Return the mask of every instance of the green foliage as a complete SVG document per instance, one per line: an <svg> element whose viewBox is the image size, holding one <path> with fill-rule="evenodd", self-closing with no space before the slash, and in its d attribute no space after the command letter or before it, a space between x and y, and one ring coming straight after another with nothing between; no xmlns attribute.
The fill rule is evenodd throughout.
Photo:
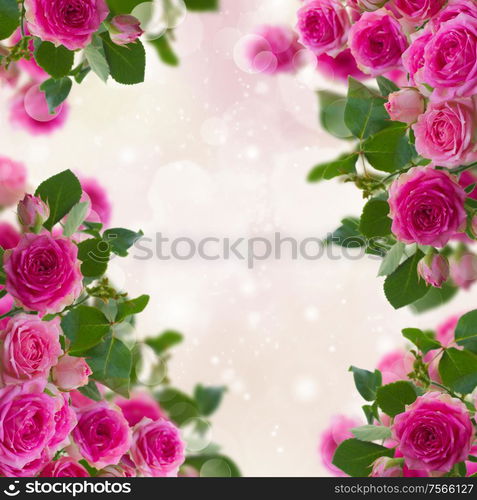
<svg viewBox="0 0 477 500"><path fill-rule="evenodd" d="M415 328L407 328L402 331L403 336L414 344L422 354L426 354L428 352L432 350L438 349L442 347L440 343L434 338L430 332L423 332L422 330Z"/></svg>
<svg viewBox="0 0 477 500"><path fill-rule="evenodd" d="M118 304L117 309L117 313L115 321L118 322L122 321L129 316L137 314L141 312L146 308L150 298L148 295L142 295L135 299L125 301Z"/></svg>
<svg viewBox="0 0 477 500"><path fill-rule="evenodd" d="M166 331L156 337L152 338L149 338L144 342L154 350L156 354L160 356L164 354L169 349L183 341L183 335L175 331Z"/></svg>
<svg viewBox="0 0 477 500"><path fill-rule="evenodd" d="M175 53L171 45L167 34L165 34L159 38L148 41L155 49L160 59L166 64L170 66L178 66L180 61L178 57Z"/></svg>
<svg viewBox="0 0 477 500"><path fill-rule="evenodd" d="M195 388L194 393L194 397L197 403L198 408L201 415L205 416L209 416L215 412L220 405L224 394L226 392L227 388L223 386L212 387L205 387L199 383Z"/></svg>
<svg viewBox="0 0 477 500"><path fill-rule="evenodd" d="M19 6L18 5L17 0L0 0L0 40L6 39L12 35L16 28L19 26L20 16Z"/></svg>
<svg viewBox="0 0 477 500"><path fill-rule="evenodd" d="M60 79L54 79L52 78L45 81L40 85L40 90L44 92L50 113L53 114L58 107L66 100L70 93L72 86L72 79L68 77L64 77Z"/></svg>
<svg viewBox="0 0 477 500"><path fill-rule="evenodd" d="M473 310L462 316L459 320L455 330L455 338L458 345L462 346L466 349L471 351L477 354L477 310Z"/></svg>
<svg viewBox="0 0 477 500"><path fill-rule="evenodd" d="M238 467L233 460L226 456L219 454L204 454L202 455L192 455L187 457L184 464L185 466L189 466L195 469L200 475L200 477L241 477L241 473Z"/></svg>
<svg viewBox="0 0 477 500"><path fill-rule="evenodd" d="M418 395L415 387L411 382L405 381L399 381L383 386L377 389L376 400L378 405L384 413L392 417L393 417L405 411L405 407L415 401Z"/></svg>
<svg viewBox="0 0 477 500"><path fill-rule="evenodd" d="M51 42L37 40L39 41L35 45L34 57L39 66L43 68L49 75L55 79L60 79L67 76L70 72L73 66L74 60L74 53L61 45L57 47Z"/></svg>
<svg viewBox="0 0 477 500"><path fill-rule="evenodd" d="M335 161L323 163L314 167L308 176L308 182L317 182L323 180L328 180L343 175L356 173L356 163L359 157L355 152L351 154L345 154Z"/></svg>
<svg viewBox="0 0 477 500"><path fill-rule="evenodd" d="M78 244L78 259L82 262L81 269L83 276L93 278L99 278L106 272L110 258L110 247L107 242L100 238L90 238Z"/></svg>
<svg viewBox="0 0 477 500"><path fill-rule="evenodd" d="M219 0L183 0L188 10L193 11L218 11L219 7Z"/></svg>
<svg viewBox="0 0 477 500"><path fill-rule="evenodd" d="M427 293L420 299L412 304L411 307L416 313L423 313L443 305L453 299L459 290L458 288L449 283L445 283L440 289L438 288L430 287Z"/></svg>
<svg viewBox="0 0 477 500"><path fill-rule="evenodd" d="M362 216L361 216L359 229L362 234L368 238L386 236L390 234L392 221L389 216L389 212L390 210L388 202L384 200L375 198L368 201L364 208Z"/></svg>
<svg viewBox="0 0 477 500"><path fill-rule="evenodd" d="M376 370L372 372L352 366L348 370L353 373L355 385L358 391L363 398L367 401L374 401L376 398L376 393L377 389L381 386L382 380L382 376L380 371Z"/></svg>
<svg viewBox="0 0 477 500"><path fill-rule="evenodd" d="M392 434L390 428L382 425L378 426L374 425L367 425L351 429L352 434L358 439L362 441L370 441L382 440L390 438Z"/></svg>
<svg viewBox="0 0 477 500"><path fill-rule="evenodd" d="M319 113L320 122L324 130L336 137L342 139L347 139L352 138L353 135L345 122L345 112L347 101L345 97L336 93L327 91L318 91L318 95L320 107L320 115Z"/></svg>
<svg viewBox="0 0 477 500"><path fill-rule="evenodd" d="M185 393L171 387L165 387L155 394L156 399L161 407L167 412L169 416L178 426L183 424L192 418L196 418L200 417L200 412L196 401Z"/></svg>
<svg viewBox="0 0 477 500"><path fill-rule="evenodd" d="M144 80L146 59L144 47L139 40L133 43L123 46L116 45L110 38L109 33L106 32L101 35L105 56L108 63L111 76L116 82L128 85L142 83Z"/></svg>
<svg viewBox="0 0 477 500"><path fill-rule="evenodd" d="M451 348L445 351L439 363L439 373L444 384L452 390L458 393L465 394L470 394L477 385L477 355L470 351Z"/></svg>
<svg viewBox="0 0 477 500"><path fill-rule="evenodd" d="M137 232L122 228L113 228L105 231L104 230L103 239L110 246L110 250L117 255L124 257L128 256L128 251L134 244L138 240L145 234L141 231Z"/></svg>

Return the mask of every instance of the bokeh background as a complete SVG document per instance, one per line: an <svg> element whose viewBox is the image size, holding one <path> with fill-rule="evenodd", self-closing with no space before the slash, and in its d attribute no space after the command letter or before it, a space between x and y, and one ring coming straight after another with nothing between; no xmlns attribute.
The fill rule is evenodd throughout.
<svg viewBox="0 0 477 500"><path fill-rule="evenodd" d="M159 231L168 237L240 237L269 236L276 232L298 238L319 237L336 228L341 217L360 213L363 203L354 187L333 182L316 185L307 184L306 175L314 164L333 158L347 146L319 129L315 89L340 87L336 82L322 80L307 69L296 76L271 77L243 72L233 51L243 37L261 23L293 23L299 0L222 0L221 14L189 15L177 29L176 49L182 60L179 68L165 67L150 52L146 83L128 88L90 78L73 90L71 116L65 128L52 136L38 138L9 128L6 109L6 89L0 99L0 152L27 164L32 186L67 167L101 180L114 203L113 224L143 230L149 238ZM334 414L345 413L360 416L360 402L347 369L351 364L372 369L382 355L400 346L400 329L407 326L433 327L448 315L475 307L471 295L462 294L448 306L422 316L414 316L409 310L395 311L386 303L377 274L379 262L368 258L312 261L266 260L251 270L242 261L184 261L138 260L132 257L111 264L114 281L134 294L149 293L153 299L138 323L143 336L171 328L183 332L187 341L175 350L170 373L175 385L190 391L196 382L230 387L220 411L214 416L213 438L237 461L246 476L327 476L317 453L318 438Z"/></svg>

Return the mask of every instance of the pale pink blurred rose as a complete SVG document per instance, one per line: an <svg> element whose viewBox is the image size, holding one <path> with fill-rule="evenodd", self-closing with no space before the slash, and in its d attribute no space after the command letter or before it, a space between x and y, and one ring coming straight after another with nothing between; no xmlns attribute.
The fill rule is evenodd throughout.
<svg viewBox="0 0 477 500"><path fill-rule="evenodd" d="M465 252L459 255L456 255L451 258L450 273L452 280L456 286L465 290L469 289L474 284L477 279L477 255L470 252Z"/></svg>
<svg viewBox="0 0 477 500"><path fill-rule="evenodd" d="M322 433L319 446L319 451L323 466L334 475L338 477L343 477L347 475L342 471L332 464L333 457L339 445L346 440L354 437L350 430L363 424L358 419L354 419L343 415L338 415L332 418L331 425Z"/></svg>
<svg viewBox="0 0 477 500"><path fill-rule="evenodd" d="M80 180L83 192L88 198L91 204L91 211L87 219L89 222L101 222L104 226L108 226L111 220L112 208L112 204L107 191L98 181L97 179L89 177L80 177ZM100 220L93 220L97 218Z"/></svg>
<svg viewBox="0 0 477 500"><path fill-rule="evenodd" d="M20 76L20 72L17 65L15 63L11 63L8 69L4 66L0 66L0 84L6 83L5 84L10 87L15 87L18 81Z"/></svg>
<svg viewBox="0 0 477 500"><path fill-rule="evenodd" d="M403 460L386 457L381 457L374 461L372 467L372 471L369 477L403 477Z"/></svg>
<svg viewBox="0 0 477 500"><path fill-rule="evenodd" d="M131 15L123 15L115 15L110 22L110 37L113 42L118 45L126 45L135 42L144 32L141 28L141 23L137 18Z"/></svg>
<svg viewBox="0 0 477 500"><path fill-rule="evenodd" d="M5 156L0 156L0 207L7 207L16 204L22 196L26 190L27 172L25 166L21 163L13 160Z"/></svg>
<svg viewBox="0 0 477 500"><path fill-rule="evenodd" d="M166 416L158 404L151 395L145 392L137 392L132 394L130 399L126 399L118 396L114 401L117 406L122 410L124 416L132 428L143 419L142 418L146 417L154 421L158 420L162 418L166 418Z"/></svg>
<svg viewBox="0 0 477 500"><path fill-rule="evenodd" d="M71 391L88 384L89 377L92 373L91 369L84 358L65 355L60 357L57 364L52 368L52 380L59 389L65 391Z"/></svg>
<svg viewBox="0 0 477 500"><path fill-rule="evenodd" d="M185 465L180 468L178 475L178 477L190 477L188 478L196 477L200 477L199 471L193 467L188 465Z"/></svg>
<svg viewBox="0 0 477 500"><path fill-rule="evenodd" d="M445 256L438 254L430 254L421 259L418 264L417 271L419 276L429 285L436 288L441 288L444 283L448 280L450 272L449 261Z"/></svg>
<svg viewBox="0 0 477 500"><path fill-rule="evenodd" d="M402 380L408 380L408 374L413 371L414 358L410 352L403 350L396 350L384 356L377 365L377 369L382 373L383 385Z"/></svg>
<svg viewBox="0 0 477 500"><path fill-rule="evenodd" d="M425 99L418 90L411 88L406 88L388 95L388 102L384 105L391 119L392 120L402 122L409 124L415 123L420 115L425 112Z"/></svg>
<svg viewBox="0 0 477 500"><path fill-rule="evenodd" d="M31 230L37 233L45 221L49 218L50 212L48 205L41 200L41 198L28 194L26 194L24 198L18 204L17 209L17 213L20 224L27 230Z"/></svg>
<svg viewBox="0 0 477 500"><path fill-rule="evenodd" d="M350 49L345 49L335 57L332 57L326 54L323 54L317 57L317 70L325 76L331 79L338 79L346 82L350 76L361 81L370 77L362 72L358 67L356 61L351 52Z"/></svg>
<svg viewBox="0 0 477 500"><path fill-rule="evenodd" d="M455 329L460 318L460 316L456 315L452 316L442 323L437 326L436 331L436 339L445 347L449 347L455 345Z"/></svg>
<svg viewBox="0 0 477 500"><path fill-rule="evenodd" d="M0 246L5 250L13 248L18 245L21 236L17 229L8 222L0 222Z"/></svg>

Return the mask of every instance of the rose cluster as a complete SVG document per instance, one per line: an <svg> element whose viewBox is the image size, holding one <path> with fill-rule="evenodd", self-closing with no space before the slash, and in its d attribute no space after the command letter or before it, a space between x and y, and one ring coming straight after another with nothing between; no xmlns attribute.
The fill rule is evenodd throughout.
<svg viewBox="0 0 477 500"><path fill-rule="evenodd" d="M403 330L404 337L416 344L413 350L397 350L387 355L378 363L377 370L370 372L352 367L356 380L369 382L375 396L360 392L371 404L363 406L368 425L361 419L337 415L321 437L319 450L323 464L333 475L340 476L344 475L382 477L435 477L448 475L471 476L476 474L477 438L475 424L477 401L473 393L476 383L466 383L459 379L446 362L451 358L460 363L464 358L477 360L477 356L467 349L466 343L461 341L461 330L475 323L475 311L460 317L453 317L437 328L436 332L422 332L416 329ZM372 460L364 456L365 450L371 451L370 445L378 457ZM357 468L350 466L351 458L359 462ZM477 372L477 363L474 368L474 376Z"/></svg>

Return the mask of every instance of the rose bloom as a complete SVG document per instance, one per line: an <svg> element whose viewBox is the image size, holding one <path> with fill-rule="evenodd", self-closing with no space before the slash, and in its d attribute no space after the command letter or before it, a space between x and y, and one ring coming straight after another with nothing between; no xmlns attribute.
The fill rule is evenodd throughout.
<svg viewBox="0 0 477 500"><path fill-rule="evenodd" d="M134 462L130 459L128 455L124 455L118 465L114 465L108 466L101 470L97 477L136 477L136 470Z"/></svg>
<svg viewBox="0 0 477 500"><path fill-rule="evenodd" d="M1 348L0 346L1 365L0 369L2 382L6 385L16 384L37 378L47 379L51 368L56 364L62 351L59 339L61 333L59 317L51 321L43 321L35 316L24 314L17 314L9 320L4 330L0 332Z"/></svg>
<svg viewBox="0 0 477 500"><path fill-rule="evenodd" d="M31 383L21 385L9 386L0 390L0 467L10 467L19 469L36 460L40 459L44 451L55 434L56 426L55 421L56 403L55 399L40 391L41 387Z"/></svg>
<svg viewBox="0 0 477 500"><path fill-rule="evenodd" d="M420 115L425 112L425 100L418 90L411 88L406 88L388 95L388 102L384 105L387 111L393 121L399 121L408 124L415 123Z"/></svg>
<svg viewBox="0 0 477 500"><path fill-rule="evenodd" d="M402 460L385 457L379 457L373 464L372 471L369 477L403 477L403 473Z"/></svg>
<svg viewBox="0 0 477 500"><path fill-rule="evenodd" d="M19 243L20 239L20 234L15 227L13 227L10 223L4 222L0 222L0 245L4 250L14 248Z"/></svg>
<svg viewBox="0 0 477 500"><path fill-rule="evenodd" d="M112 19L110 24L111 28L110 32L111 40L118 45L126 45L135 42L144 32L141 28L139 19L131 15L117 15Z"/></svg>
<svg viewBox="0 0 477 500"><path fill-rule="evenodd" d="M342 415L333 417L331 424L327 430L325 430L321 436L319 447L319 451L323 465L327 469L336 476L343 477L347 475L335 466L332 464L333 457L339 445L346 440L354 437L351 432L352 429L361 425L359 420L346 417Z"/></svg>
<svg viewBox="0 0 477 500"><path fill-rule="evenodd" d="M477 281L477 255L467 251L456 255L451 258L450 265L450 275L452 280L457 287L467 290Z"/></svg>
<svg viewBox="0 0 477 500"><path fill-rule="evenodd" d="M67 456L63 456L57 460L51 462L40 472L39 477L89 477L87 470L80 464L71 458Z"/></svg>
<svg viewBox="0 0 477 500"><path fill-rule="evenodd" d="M442 7L443 7L447 0L391 0L391 3L395 8L406 20L416 24L421 24L437 14Z"/></svg>
<svg viewBox="0 0 477 500"><path fill-rule="evenodd" d="M456 97L462 97L471 96L477 93L477 19L464 13L443 24L425 47L424 56L423 78L426 83L435 89L431 99L440 101Z"/></svg>
<svg viewBox="0 0 477 500"><path fill-rule="evenodd" d="M173 423L164 419L153 421L147 418L145 418L133 428L133 442L130 452L131 457L139 472L146 477L176 477L179 469L185 459L185 445L181 438L180 433Z"/></svg>
<svg viewBox="0 0 477 500"><path fill-rule="evenodd" d="M12 297L8 293L1 298L0 299L0 316L1 316L11 311L14 306L14 301ZM0 329L3 330L8 323L10 318L6 317L1 320L0 321ZM4 288L1 284L0 286L0 290L3 290Z"/></svg>
<svg viewBox="0 0 477 500"><path fill-rule="evenodd" d="M55 418L55 431L54 435L48 444L50 451L55 452L69 444L70 444L70 434L77 424L77 418L73 409L70 405L70 398L68 394L59 392L51 383L46 386L50 393L55 394L56 407Z"/></svg>
<svg viewBox="0 0 477 500"><path fill-rule="evenodd" d="M403 65L406 71L409 75L409 83L412 85L419 85L424 83L423 74L423 69L425 62L424 56L427 45L433 36L431 32L425 29L411 36L412 42L406 51L403 53L402 60Z"/></svg>
<svg viewBox="0 0 477 500"><path fill-rule="evenodd" d="M297 12L298 20L297 28L300 42L317 55L326 53L331 56L335 56L342 50L346 43L350 26L350 20L346 10L339 0L310 0L303 5Z"/></svg>
<svg viewBox="0 0 477 500"><path fill-rule="evenodd" d="M459 15L463 13L467 14L477 19L477 3L473 0L449 0L445 7L435 16L430 20L430 25L433 31L435 32L439 30L442 24L455 18Z"/></svg>
<svg viewBox="0 0 477 500"><path fill-rule="evenodd" d="M57 364L52 368L52 380L58 388L64 391L71 391L88 384L89 377L92 373L91 369L84 358L65 355L59 359Z"/></svg>
<svg viewBox="0 0 477 500"><path fill-rule="evenodd" d="M418 275L429 285L440 289L444 283L448 280L450 271L448 259L444 256L439 254L428 254L419 261L417 268Z"/></svg>
<svg viewBox="0 0 477 500"><path fill-rule="evenodd" d="M54 237L48 232L39 235L28 233L24 234L16 249L6 251L4 257L4 268L7 276L6 283L6 289L14 298L18 305L29 311L36 311L42 314L55 313L62 311L65 307L73 303L82 291L82 276L80 270L80 263L77 258L78 248L75 244L63 237Z"/></svg>
<svg viewBox="0 0 477 500"><path fill-rule="evenodd" d="M400 69L402 56L408 45L407 39L402 30L400 23L391 15L384 10L373 12L366 12L362 16L352 27L349 34L349 45L353 55L357 61L360 68L364 71L374 76L383 74L394 69Z"/></svg>
<svg viewBox="0 0 477 500"><path fill-rule="evenodd" d="M0 476L5 477L36 477L45 466L47 464L51 461L52 457L48 449L44 449L40 457L28 463L24 466L20 468L11 467L0 463Z"/></svg>
<svg viewBox="0 0 477 500"><path fill-rule="evenodd" d="M467 196L464 190L452 176L446 171L435 169L431 166L413 168L394 181L390 188L389 195L390 215L393 220L392 231L401 242L408 243L414 243L443 247L455 234L464 230L466 222L466 214L464 203Z"/></svg>
<svg viewBox="0 0 477 500"><path fill-rule="evenodd" d="M12 97L10 103L10 111L9 120L12 125L25 131L32 135L48 135L63 127L69 115L69 106L67 102L63 102L61 109L54 118L48 121L41 121L36 119L29 114L25 107L25 96L33 84L27 84L19 90L19 92Z"/></svg>
<svg viewBox="0 0 477 500"><path fill-rule="evenodd" d="M25 4L27 26L32 35L39 37L42 41L49 41L57 45L63 45L70 50L77 50L85 47L91 42L92 36L99 28L102 22L107 17L109 10L105 0L25 0Z"/></svg>
<svg viewBox="0 0 477 500"><path fill-rule="evenodd" d="M408 380L408 374L413 371L414 356L409 352L404 350L396 350L384 356L377 365L377 369L382 373L383 385L402 380Z"/></svg>
<svg viewBox="0 0 477 500"><path fill-rule="evenodd" d="M48 205L38 197L28 194L26 194L23 199L18 203L17 210L17 214L19 222L25 229L35 232L40 229L44 222L49 218L50 212Z"/></svg>
<svg viewBox="0 0 477 500"><path fill-rule="evenodd" d="M363 80L369 77L358 68L356 61L350 50L351 49L345 49L335 57L332 57L326 54L317 57L317 70L325 76L331 79L337 79L346 82L350 76L359 80Z"/></svg>
<svg viewBox="0 0 477 500"><path fill-rule="evenodd" d="M459 400L448 395L437 392L432 392L420 397L403 412L395 417L393 427L393 433L407 466L416 470L447 473L458 463L465 460L469 454L474 436L474 429L466 406Z"/></svg>
<svg viewBox="0 0 477 500"><path fill-rule="evenodd" d="M120 407L124 416L132 428L145 417L155 421L165 417L165 415L158 404L148 393L138 392L129 399L121 398L115 398L115 404Z"/></svg>
<svg viewBox="0 0 477 500"><path fill-rule="evenodd" d="M102 402L78 411L78 424L73 431L73 438L82 456L92 465L97 468L102 468L109 465L114 465L118 464L121 458L129 449L131 442L131 432L128 423L120 411L115 409L106 403Z"/></svg>
<svg viewBox="0 0 477 500"><path fill-rule="evenodd" d="M0 206L5 207L16 204L25 191L27 174L26 169L24 165L9 158L4 156L0 156Z"/></svg>
<svg viewBox="0 0 477 500"><path fill-rule="evenodd" d="M87 195L91 205L91 210L95 212L100 222L105 226L109 225L111 219L112 205L107 192L103 186L94 178L80 178L81 185L83 193Z"/></svg>

